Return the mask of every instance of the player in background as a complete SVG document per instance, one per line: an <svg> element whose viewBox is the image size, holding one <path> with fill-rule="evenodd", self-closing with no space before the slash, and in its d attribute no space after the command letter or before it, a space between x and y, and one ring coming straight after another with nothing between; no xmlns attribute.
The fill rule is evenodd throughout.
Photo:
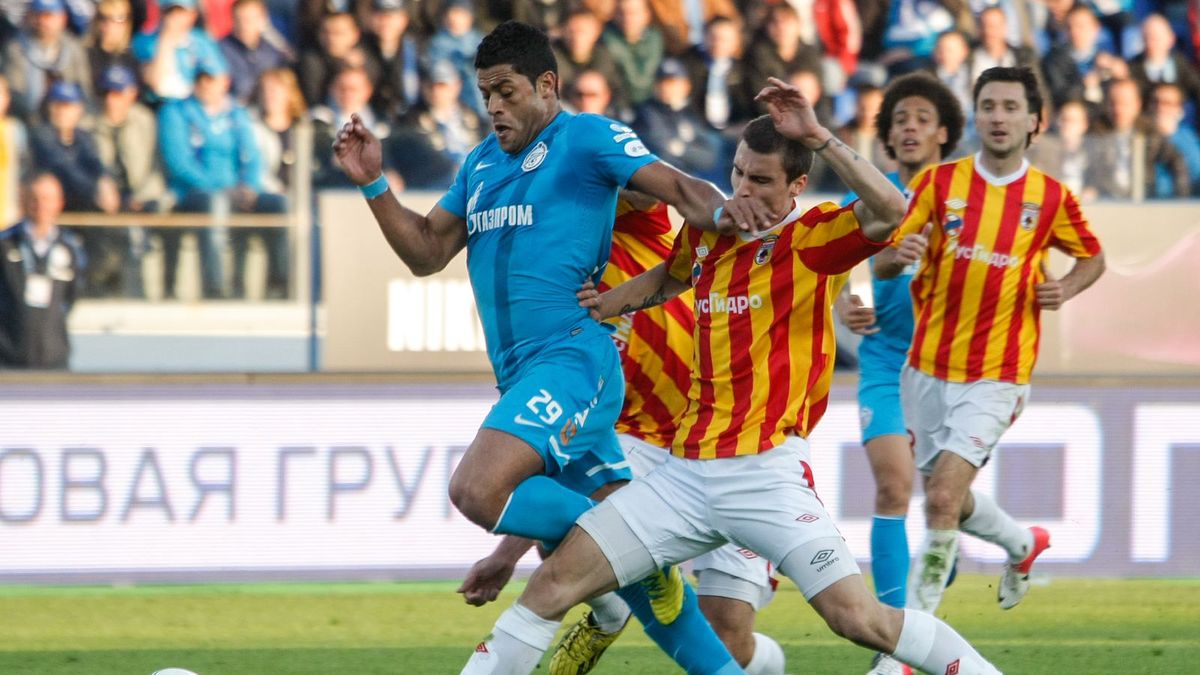
<svg viewBox="0 0 1200 675"><path fill-rule="evenodd" d="M381 144L356 117L339 132L334 148L343 170L359 185L389 245L417 276L437 273L465 247L470 278L501 395L450 479L450 498L463 515L489 531L557 544L597 495L630 476L612 428L624 396L619 360L605 329L589 318L574 296L581 281L606 265L618 189L627 185L670 204L708 228L715 228L714 215L719 206L748 229L771 223L770 213L744 200L728 200L710 184L683 174L650 154L631 130L600 116L567 114L559 105L556 63L545 32L513 20L497 27L480 44L475 61L478 82L495 131L469 154L448 193L424 216L402 206L381 174ZM661 621L658 643L687 669L692 661L735 664L699 611L693 593L674 568L649 574L647 584L621 591L645 625Z"/></svg>
<svg viewBox="0 0 1200 675"><path fill-rule="evenodd" d="M825 411L833 368L832 279L885 246L905 210L904 197L881 173L820 125L809 101L794 87L774 78L758 97L772 113L747 125L734 157L735 196L761 200L770 211L791 210L766 232L744 236L708 234L688 224L677 238L667 262L600 296L585 287L579 298L601 319L660 304L692 286L697 323L689 401L664 464L644 479L631 482L584 515L555 553L536 571L518 601L501 616L487 645L505 645L488 653L505 664L491 672L529 673L528 663L549 646L563 614L581 600L621 586L665 564L689 559L732 541L779 562L779 569L793 580L835 633L875 650L887 652L930 673L998 673L952 628L931 615L887 607L871 596L846 545L814 491L806 438ZM804 212L796 203L816 152L862 197L848 208L826 203ZM510 639L513 628L526 639ZM464 672L474 672L475 658Z"/></svg>
<svg viewBox="0 0 1200 675"><path fill-rule="evenodd" d="M900 386L905 419L914 440L915 464L925 478L927 534L910 576L908 606L932 613L940 602L956 551L959 530L1003 547L1010 557L998 587L998 602L1004 610L1015 606L1028 591L1031 565L1049 545L1049 533L1041 527L1023 528L988 495L970 489L973 479L1027 402L1040 332L1039 311L1054 310L1092 284L1104 271L1103 255L1073 194L1056 180L1031 167L1024 154L1038 128L1043 103L1036 76L1027 68L995 67L983 72L974 85L975 126L983 147L976 155L923 170L915 179L910 206L891 248L875 257L875 271L880 278L893 278L915 263L921 265L911 287L916 323ZM1060 280L1045 274L1046 251L1053 246L1075 258L1074 267Z"/></svg>
<svg viewBox="0 0 1200 675"><path fill-rule="evenodd" d="M860 366L858 393L862 438L876 485L875 506L870 542L872 575L878 600L897 609L905 606L910 553L905 523L911 499L915 469L912 450L900 403L900 376L913 331L912 303L909 286L918 265L912 263L893 279L880 279L872 273L873 307L866 307L857 296L843 290L835 306L840 321L852 331L863 336L858 350ZM917 174L952 153L963 132L964 120L962 109L954 93L934 77L922 73L903 76L888 85L876 123L877 134L889 157L897 161L899 169L886 175L902 192ZM907 674L908 667L883 654L877 654L868 675ZM850 203L857 197L851 193L842 203Z"/></svg>
<svg viewBox="0 0 1200 675"><path fill-rule="evenodd" d="M694 320L690 290L658 306L612 318L616 331L611 335L619 351L626 383L626 398L616 425L617 435L635 477L642 477L664 462L673 440L676 422L686 407L691 378ZM781 646L769 637L754 631L755 615L775 594L770 562L749 551L728 545L693 560L700 608L730 652L749 675L783 675L785 660ZM671 250L675 232L664 204L638 193L623 190L617 206L610 260L598 288L604 292L664 262ZM566 633L553 654L548 669L550 675L581 675L590 671L623 631L630 611L602 598ZM495 599L510 577L524 550L503 546L474 566L460 590L470 604L480 605Z"/></svg>

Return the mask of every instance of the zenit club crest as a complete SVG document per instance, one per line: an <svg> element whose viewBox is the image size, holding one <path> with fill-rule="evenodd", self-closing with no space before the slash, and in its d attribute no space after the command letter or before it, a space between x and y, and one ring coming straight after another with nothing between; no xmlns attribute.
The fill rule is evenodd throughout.
<svg viewBox="0 0 1200 675"><path fill-rule="evenodd" d="M755 265L762 265L766 263L770 260L772 252L778 239L778 235L767 235L762 241L755 255Z"/></svg>
<svg viewBox="0 0 1200 675"><path fill-rule="evenodd" d="M548 152L548 148L544 142L539 142L526 156L522 163L521 167L523 171L528 172L538 168L543 162Z"/></svg>
<svg viewBox="0 0 1200 675"><path fill-rule="evenodd" d="M1027 231L1032 231L1035 227L1040 214L1040 205L1032 202L1023 202L1020 219L1020 223L1022 228Z"/></svg>

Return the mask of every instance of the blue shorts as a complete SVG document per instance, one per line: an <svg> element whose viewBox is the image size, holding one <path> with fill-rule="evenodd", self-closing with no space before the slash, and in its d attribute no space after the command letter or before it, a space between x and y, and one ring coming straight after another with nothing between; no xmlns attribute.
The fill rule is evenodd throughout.
<svg viewBox="0 0 1200 675"><path fill-rule="evenodd" d="M883 368L871 368L867 362L860 362L861 372L858 393L858 398L863 445L877 437L885 435L897 435L909 437L903 414L900 398L899 369L891 378L891 370Z"/></svg>
<svg viewBox="0 0 1200 675"><path fill-rule="evenodd" d="M586 328L580 332L544 349L515 384L506 390L481 425L508 433L525 441L543 458L546 474L572 490L587 495L608 482L631 479L632 475L613 428L624 401L624 382L618 354L607 332Z"/></svg>

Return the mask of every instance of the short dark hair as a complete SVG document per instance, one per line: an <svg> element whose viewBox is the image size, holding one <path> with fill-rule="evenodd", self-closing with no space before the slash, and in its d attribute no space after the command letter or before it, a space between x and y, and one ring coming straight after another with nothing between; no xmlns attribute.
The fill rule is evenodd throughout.
<svg viewBox="0 0 1200 675"><path fill-rule="evenodd" d="M1025 65L1014 67L995 67L989 68L982 72L975 83L972 98L973 104L977 109L980 93L985 85L994 82L1013 82L1020 83L1023 87L1029 111L1036 116L1037 128L1041 126L1044 101L1039 81L1033 70ZM1030 145L1037 131L1027 134L1026 148Z"/></svg>
<svg viewBox="0 0 1200 675"><path fill-rule="evenodd" d="M884 146L887 156L892 159L896 159L895 150L888 145L888 138L893 121L893 109L903 99L916 96L932 102L937 112L939 127L944 127L947 132L947 139L940 147L941 156L944 160L953 152L962 136L965 120L961 105L952 91L943 83L933 76L923 72L916 72L897 78L887 87L876 121L877 137Z"/></svg>
<svg viewBox="0 0 1200 675"><path fill-rule="evenodd" d="M474 64L477 71L500 65L510 65L514 71L526 77L534 84L539 77L546 72L551 72L558 78L557 62L548 37L544 31L532 25L509 19L499 25L482 39L477 51Z"/></svg>
<svg viewBox="0 0 1200 675"><path fill-rule="evenodd" d="M769 115L763 115L751 121L742 132L741 139L751 151L761 154L780 154L786 177L789 182L809 173L813 163L814 152L800 142L786 137L779 133Z"/></svg>

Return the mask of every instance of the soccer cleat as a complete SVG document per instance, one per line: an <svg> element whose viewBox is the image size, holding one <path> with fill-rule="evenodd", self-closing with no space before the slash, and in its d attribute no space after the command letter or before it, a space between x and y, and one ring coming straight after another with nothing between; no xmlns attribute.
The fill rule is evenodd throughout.
<svg viewBox="0 0 1200 675"><path fill-rule="evenodd" d="M657 571L649 577L640 582L650 600L651 608L655 617L661 624L666 625L673 623L680 616L684 599L684 582L682 574L677 566L670 566Z"/></svg>
<svg viewBox="0 0 1200 675"><path fill-rule="evenodd" d="M871 668L866 675L911 675L914 671L907 665L902 663L891 656L883 653L877 653L872 662Z"/></svg>
<svg viewBox="0 0 1200 675"><path fill-rule="evenodd" d="M1035 559L1044 551L1050 547L1050 536L1048 531L1041 527L1036 526L1029 528L1034 538L1031 552L1019 563L1008 563L1000 580L998 591L998 601L1001 608L1006 610L1016 606L1023 598L1030 588L1029 575Z"/></svg>
<svg viewBox="0 0 1200 675"><path fill-rule="evenodd" d="M557 646L548 666L549 675L582 675L591 671L609 646L617 639L624 629L624 625L614 633L604 633L596 626L592 612L589 612L567 631Z"/></svg>

